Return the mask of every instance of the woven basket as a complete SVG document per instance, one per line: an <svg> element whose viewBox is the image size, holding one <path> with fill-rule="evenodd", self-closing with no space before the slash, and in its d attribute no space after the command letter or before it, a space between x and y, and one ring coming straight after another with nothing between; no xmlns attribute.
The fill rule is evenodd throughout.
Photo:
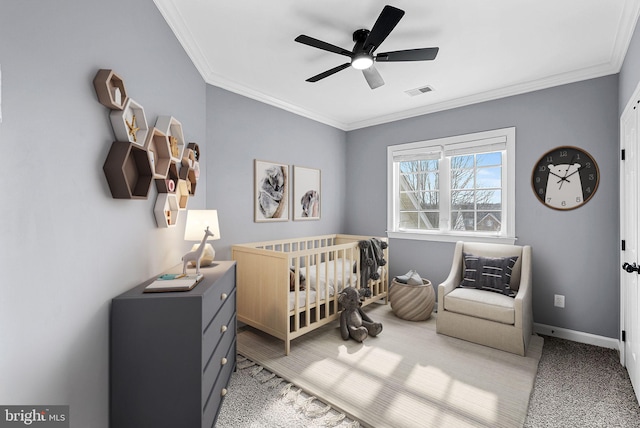
<svg viewBox="0 0 640 428"><path fill-rule="evenodd" d="M392 310L397 317L411 321L418 321L427 320L431 316L435 303L435 293L429 280L423 279L423 285L412 285L400 283L393 279L389 292L389 296Z"/></svg>

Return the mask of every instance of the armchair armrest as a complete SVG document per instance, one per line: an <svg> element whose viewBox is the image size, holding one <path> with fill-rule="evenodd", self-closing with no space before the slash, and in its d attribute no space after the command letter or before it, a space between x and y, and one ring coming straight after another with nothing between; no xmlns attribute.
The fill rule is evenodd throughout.
<svg viewBox="0 0 640 428"><path fill-rule="evenodd" d="M523 246L522 251L521 273L519 289L515 297L514 305L515 315L515 326L524 330L531 330L533 321L532 312L532 251L530 246Z"/></svg>
<svg viewBox="0 0 640 428"><path fill-rule="evenodd" d="M437 301L438 305L438 313L442 313L444 310L444 296L454 290L462 281L462 270L463 264L462 255L463 241L457 241L454 253L451 270L448 276L438 287L438 297Z"/></svg>

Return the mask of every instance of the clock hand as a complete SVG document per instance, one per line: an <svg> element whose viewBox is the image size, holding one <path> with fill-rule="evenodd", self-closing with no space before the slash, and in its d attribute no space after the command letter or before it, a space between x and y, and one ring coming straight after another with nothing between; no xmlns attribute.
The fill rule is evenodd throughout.
<svg viewBox="0 0 640 428"><path fill-rule="evenodd" d="M557 182L560 183L560 189L562 185L561 181L565 181L570 183L570 180L568 180L568 176L569 177L577 173L578 173L581 168L581 166L580 166L573 172L570 174L564 176L566 177L561 177L561 180Z"/></svg>
<svg viewBox="0 0 640 428"><path fill-rule="evenodd" d="M575 157L575 153L567 165L567 168L565 172L564 176L561 181L568 181L566 179L568 175L567 175L570 169L573 164L573 161ZM560 181L560 185L559 189L561 189L563 183L561 182Z"/></svg>
<svg viewBox="0 0 640 428"><path fill-rule="evenodd" d="M549 170L549 174L553 175L561 179L562 180L566 179L564 178L566 177L561 177L561 176L550 171Z"/></svg>
<svg viewBox="0 0 640 428"><path fill-rule="evenodd" d="M570 169L573 164L573 161L575 157L575 153L567 165L567 169L566 169L564 177L566 178L568 173Z"/></svg>
<svg viewBox="0 0 640 428"><path fill-rule="evenodd" d="M562 186L562 182L566 181L570 183L570 180L567 179L567 177L563 177L550 171L549 170L549 174L553 175L559 178L560 180L557 181L557 184L560 183L560 190Z"/></svg>
<svg viewBox="0 0 640 428"><path fill-rule="evenodd" d="M565 175L565 179L575 174L579 171L581 167L580 167L575 170L577 171L575 171L570 174L566 176Z"/></svg>

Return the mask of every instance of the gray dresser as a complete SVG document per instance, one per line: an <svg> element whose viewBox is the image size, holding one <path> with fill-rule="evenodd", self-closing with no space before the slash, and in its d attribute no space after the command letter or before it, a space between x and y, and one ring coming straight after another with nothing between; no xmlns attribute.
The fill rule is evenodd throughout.
<svg viewBox="0 0 640 428"><path fill-rule="evenodd" d="M216 266L201 268L204 279L190 291L180 292L143 293L144 288L154 280L149 280L113 299L111 309L110 355L110 427L115 428L171 427L190 428L213 427L236 361L236 270L234 261L215 261ZM180 272L180 266L169 272Z"/></svg>

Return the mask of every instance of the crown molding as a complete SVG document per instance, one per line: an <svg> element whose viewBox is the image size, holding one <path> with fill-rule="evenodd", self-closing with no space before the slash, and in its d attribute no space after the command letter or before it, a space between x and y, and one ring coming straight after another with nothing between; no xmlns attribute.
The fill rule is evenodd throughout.
<svg viewBox="0 0 640 428"><path fill-rule="evenodd" d="M540 90L571 83L618 73L623 63L640 14L640 2L625 2L625 7L621 15L616 39L608 62L540 79L441 102L360 121L346 123L320 113L306 109L219 75L214 72L203 51L195 40L179 10L175 7L174 0L154 0L154 2L185 51L206 83L279 108L295 114L345 131L349 131L470 105Z"/></svg>

